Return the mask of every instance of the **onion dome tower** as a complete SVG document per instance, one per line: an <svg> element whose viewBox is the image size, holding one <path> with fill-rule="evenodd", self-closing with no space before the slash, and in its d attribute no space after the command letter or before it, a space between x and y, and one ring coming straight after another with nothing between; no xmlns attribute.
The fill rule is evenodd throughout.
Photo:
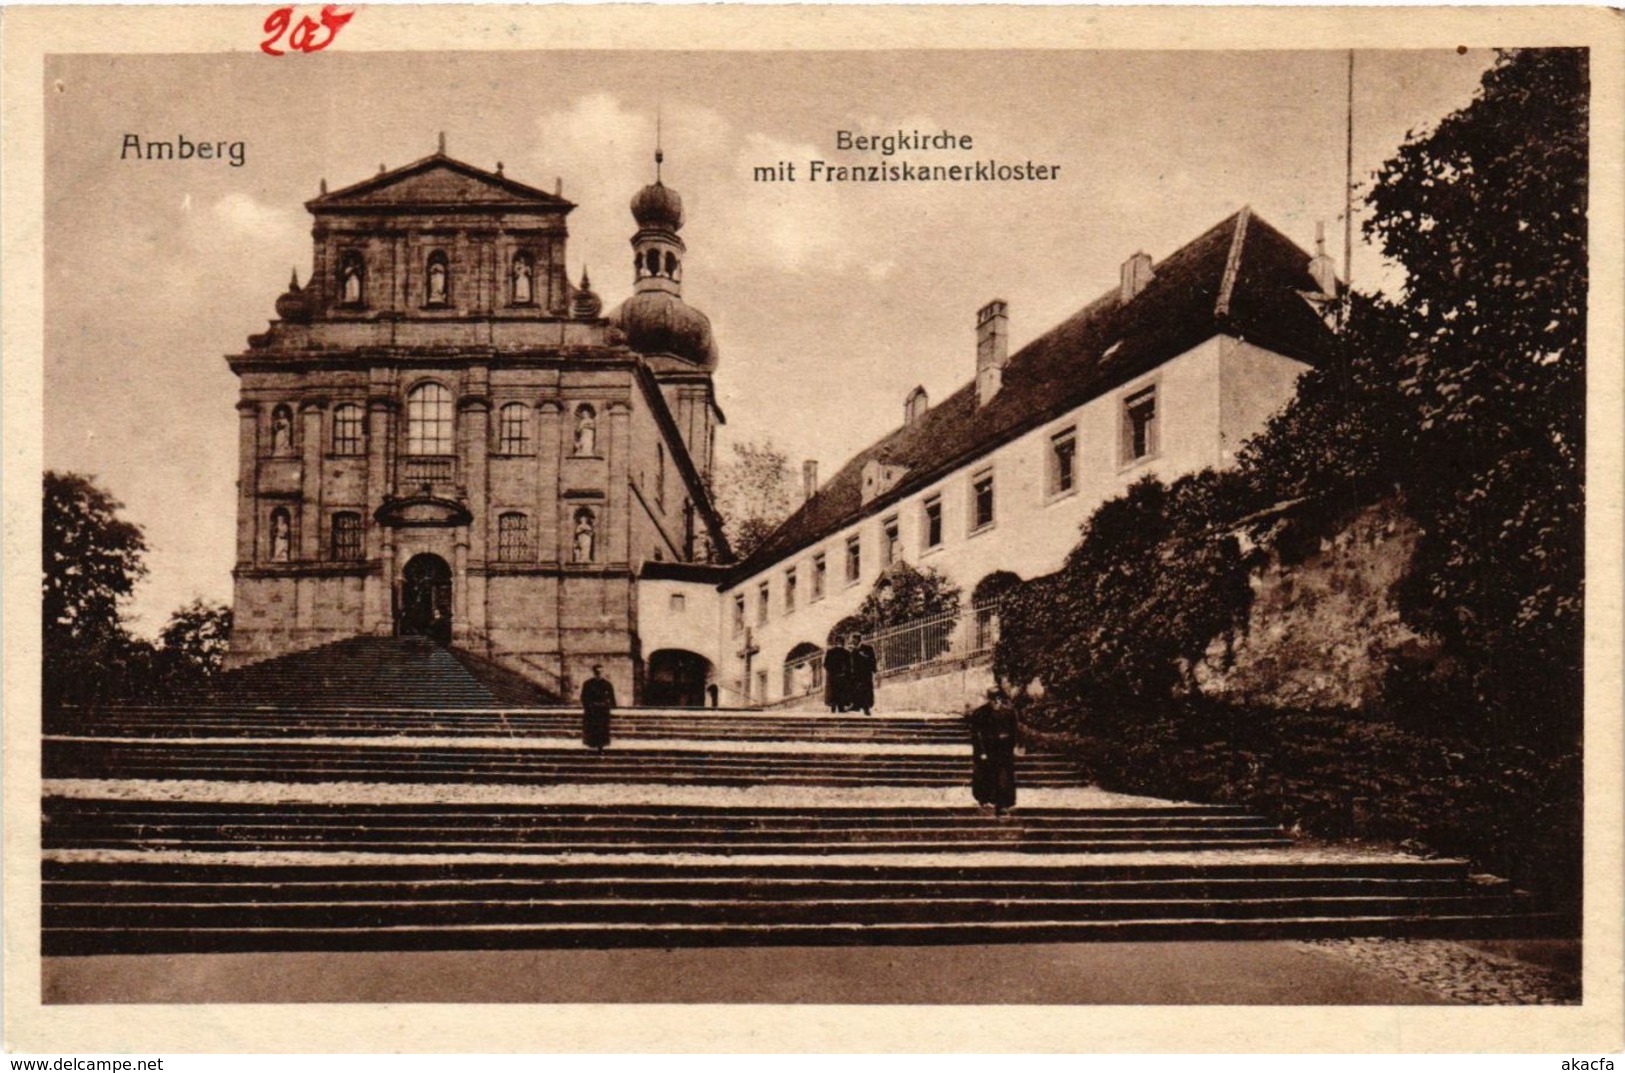
<svg viewBox="0 0 1625 1073"><path fill-rule="evenodd" d="M678 193L662 183L660 172L664 154L657 147L655 180L634 195L630 207L638 228L631 241L634 251L634 294L609 315L610 324L624 332L630 347L650 356L671 356L708 373L716 369L717 353L708 317L682 300L681 283L685 245L679 234L684 222L682 201Z"/></svg>

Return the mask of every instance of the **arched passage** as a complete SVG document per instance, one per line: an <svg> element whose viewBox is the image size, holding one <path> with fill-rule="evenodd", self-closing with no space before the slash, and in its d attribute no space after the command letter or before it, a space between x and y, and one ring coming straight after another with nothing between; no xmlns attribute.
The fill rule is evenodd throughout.
<svg viewBox="0 0 1625 1073"><path fill-rule="evenodd" d="M431 553L422 553L411 558L403 567L397 632L402 635L426 636L442 644L449 644L451 638L452 570L444 559Z"/></svg>
<svg viewBox="0 0 1625 1073"><path fill-rule="evenodd" d="M783 667L783 697L792 697L821 692L823 685L823 649L810 642L803 642L796 645L787 653Z"/></svg>
<svg viewBox="0 0 1625 1073"><path fill-rule="evenodd" d="M711 675L711 664L705 657L690 651L678 649L659 649L649 656L645 679L643 704L650 706L701 707L706 704L705 687Z"/></svg>

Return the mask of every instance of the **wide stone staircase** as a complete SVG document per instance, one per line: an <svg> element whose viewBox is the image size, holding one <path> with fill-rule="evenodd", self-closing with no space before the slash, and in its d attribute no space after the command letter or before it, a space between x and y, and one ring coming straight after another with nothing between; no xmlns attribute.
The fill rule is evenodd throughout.
<svg viewBox="0 0 1625 1073"><path fill-rule="evenodd" d="M1089 789L1064 757L1022 756L1020 809L1000 819L973 807L968 796L968 747L959 717L927 714L856 716L703 710L617 712L614 745L601 756L577 745L578 714L563 708L425 704L445 686L421 682L468 666L409 650L421 673L345 687L373 704L314 703L269 707L218 694L204 702L59 712L48 721L44 753L43 949L46 954L787 944L906 944L1146 939L1289 938L1353 935L1501 936L1539 934L1563 925L1504 884L1475 881L1463 862L1300 846L1265 819L1234 807L1124 800Z"/></svg>

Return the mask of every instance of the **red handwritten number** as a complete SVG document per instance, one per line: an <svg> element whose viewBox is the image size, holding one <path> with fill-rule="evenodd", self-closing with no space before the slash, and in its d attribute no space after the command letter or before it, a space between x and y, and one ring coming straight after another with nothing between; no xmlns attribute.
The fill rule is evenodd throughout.
<svg viewBox="0 0 1625 1073"><path fill-rule="evenodd" d="M263 23L263 30L269 36L259 44L262 51L273 56L285 56L285 51L276 47L286 33L289 48L309 54L321 51L333 42L339 31L353 18L354 12L342 13L337 11L335 5L328 4L322 8L319 24L306 15L288 32L293 19L293 7L285 7L274 10ZM327 30L325 38L318 39L318 29Z"/></svg>

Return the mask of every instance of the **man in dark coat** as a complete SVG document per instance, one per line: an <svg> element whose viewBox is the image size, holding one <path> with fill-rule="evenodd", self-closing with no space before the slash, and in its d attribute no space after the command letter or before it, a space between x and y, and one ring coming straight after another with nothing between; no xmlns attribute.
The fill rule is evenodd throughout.
<svg viewBox="0 0 1625 1073"><path fill-rule="evenodd" d="M877 658L874 648L862 642L860 634L855 633L848 636L847 650L849 654L848 687L848 709L861 709L865 715L871 714L874 703L874 677L877 667Z"/></svg>
<svg viewBox="0 0 1625 1073"><path fill-rule="evenodd" d="M979 805L993 807L998 816L1016 805L1015 753L1018 735L1016 711L1009 698L999 686L988 690L986 702L971 713L970 724L973 754L972 791Z"/></svg>
<svg viewBox="0 0 1625 1073"><path fill-rule="evenodd" d="M838 644L834 644L825 652L823 668L824 674L824 698L831 712L843 712L849 707L849 678L851 667L851 654Z"/></svg>
<svg viewBox="0 0 1625 1073"><path fill-rule="evenodd" d="M583 684L581 694L584 715L583 720L583 744L600 752L610 743L610 715L616 701L613 685L603 677L601 665L595 665L592 670L592 677Z"/></svg>

